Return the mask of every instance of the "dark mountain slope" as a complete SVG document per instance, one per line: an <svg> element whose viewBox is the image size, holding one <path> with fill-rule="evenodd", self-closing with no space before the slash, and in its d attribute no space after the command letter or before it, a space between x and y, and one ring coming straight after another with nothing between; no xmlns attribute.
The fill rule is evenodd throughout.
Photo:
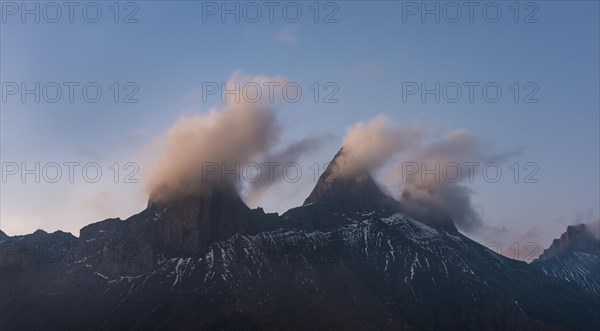
<svg viewBox="0 0 600 331"><path fill-rule="evenodd" d="M584 223L576 226L569 226L566 232L561 235L560 239L555 239L550 247L544 251L537 260L532 263L532 265L548 275L575 284L588 292L596 295L600 295L600 241L594 237Z"/></svg>
<svg viewBox="0 0 600 331"><path fill-rule="evenodd" d="M365 176L330 182L320 181L304 206L293 209L280 216L249 209L233 191L218 189L202 194L158 202L151 199L148 208L126 220L110 219L84 227L79 238L64 234L35 233L31 238L47 244L76 241L75 248L60 261L45 267L38 261L24 264L12 257L0 265L0 322L15 326L59 325L98 326L102 329L245 329L442 330L595 330L600 322L600 304L598 296L572 281L554 276L536 263L530 265L498 255L447 226L428 226L427 220L408 218L396 201L382 193L371 178Z"/></svg>

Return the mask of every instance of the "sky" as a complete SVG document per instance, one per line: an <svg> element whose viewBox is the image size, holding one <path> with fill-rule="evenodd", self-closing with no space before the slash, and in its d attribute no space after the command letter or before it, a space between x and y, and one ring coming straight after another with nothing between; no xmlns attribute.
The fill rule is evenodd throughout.
<svg viewBox="0 0 600 331"><path fill-rule="evenodd" d="M111 217L126 218L144 209L148 199L147 187L156 155L156 144L182 116L226 108L220 94L226 82L258 82L263 93L268 92L259 76L301 87L301 96L275 88L273 108L282 131L279 146L309 138L319 142L297 160L304 174L298 182L282 181L270 186L258 199L245 199L252 206L279 213L302 204L314 185L315 168L323 168L339 149L349 129L358 122L367 122L379 115L401 127L420 127L431 143L442 140L451 132L466 132L476 140L481 153L507 156L498 161L503 176L494 183L479 176L473 183L465 183L485 227L467 235L484 244L498 243L502 254L524 260L538 254L573 223L598 222L600 194L599 9L598 1L475 2L471 9L462 2L359 1L257 2L146 1L128 2L75 2L70 9L64 2L2 1L0 28L0 76L2 96L0 113L2 177L0 196L0 228L9 235L27 234L39 229L51 232L60 229L78 235L80 227ZM380 184L392 193L402 188L381 170L375 175ZM540 251L527 251L529 241L538 245Z"/></svg>

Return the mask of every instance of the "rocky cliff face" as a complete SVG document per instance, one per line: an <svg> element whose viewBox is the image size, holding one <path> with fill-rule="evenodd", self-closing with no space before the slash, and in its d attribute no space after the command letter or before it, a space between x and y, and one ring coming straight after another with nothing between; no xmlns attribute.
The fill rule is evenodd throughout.
<svg viewBox="0 0 600 331"><path fill-rule="evenodd" d="M77 261L79 254L77 246L78 238L69 233L59 231L48 233L42 230L38 230L31 234L9 237L7 236L0 240L0 302L4 303L7 299L24 295L25 297L30 293L43 292L49 290L47 280L64 279L66 271ZM8 328L5 324L0 324L2 328ZM0 313L0 323L4 320ZM0 312L3 313L1 305Z"/></svg>
<svg viewBox="0 0 600 331"><path fill-rule="evenodd" d="M537 260L532 263L532 266L540 269L547 275L563 280L567 281L578 286L588 292L596 295L600 295L600 241L594 237L585 224L581 224L567 227L567 231L563 233L559 239L555 239L550 247L544 251Z"/></svg>
<svg viewBox="0 0 600 331"><path fill-rule="evenodd" d="M48 233L42 230L38 230L31 234L11 237L5 235L0 241L2 245L0 264L6 266L17 268L43 268L56 267L68 262L68 258L72 259L75 254L75 248L78 238L69 233L58 231L52 233Z"/></svg>
<svg viewBox="0 0 600 331"><path fill-rule="evenodd" d="M575 251L588 253L592 253L600 249L600 241L594 237L585 224L568 226L566 231L561 235L560 239L556 239L552 242L551 246L542 253L537 260L542 261L551 259L567 252Z"/></svg>
<svg viewBox="0 0 600 331"><path fill-rule="evenodd" d="M343 149L340 149L331 162L325 172L321 175L311 193L304 202L303 206L291 209L282 215L282 225L288 228L312 231L319 230L326 231L348 223L365 215L376 216L387 216L400 211L400 205L397 201L383 193L369 173L352 176L340 176L340 169L338 165L343 154Z"/></svg>
<svg viewBox="0 0 600 331"><path fill-rule="evenodd" d="M337 219L336 215L344 214L348 217L351 213L360 216L366 213L376 212L378 216L387 216L397 212L401 212L434 227L457 233L459 233L452 219L442 211L433 209L428 206L413 203L410 209L404 208L398 201L387 195L381 190L369 173L362 173L342 177L339 164L344 152L342 147L332 160L329 167L320 177L316 185L309 196L305 201L302 208L292 209L283 216L297 221L295 222L305 224L305 229L317 229L321 226L340 225L347 218Z"/></svg>
<svg viewBox="0 0 600 331"><path fill-rule="evenodd" d="M398 211L400 207L397 201L382 192L369 173L363 173L351 176L344 176L340 175L340 159L343 155L343 149L340 149L330 163L327 169L320 177L316 185L310 194L304 202L304 206L316 203L327 206L329 210L333 212L344 211L370 211L387 209L391 211Z"/></svg>
<svg viewBox="0 0 600 331"><path fill-rule="evenodd" d="M220 187L216 186L201 194L182 197L172 200L156 202L150 201L146 215L154 217L161 220L163 226L158 241L163 245L166 252L195 254L199 252L205 244L219 240L226 239L237 233L245 233L249 230L250 209L242 200L233 187Z"/></svg>
<svg viewBox="0 0 600 331"><path fill-rule="evenodd" d="M278 216L274 214L265 214L262 209L251 210L242 200L233 188L215 187L202 193L166 200L156 201L150 200L145 210L123 221L119 219L110 219L83 227L80 232L80 240L102 252L118 251L122 259L103 258L93 261L102 273L109 275L126 274L135 275L155 269L159 257L168 258L175 256L195 256L203 253L206 247L213 242L226 239L236 234L246 234L274 228ZM128 261L127 255L136 257L136 264Z"/></svg>

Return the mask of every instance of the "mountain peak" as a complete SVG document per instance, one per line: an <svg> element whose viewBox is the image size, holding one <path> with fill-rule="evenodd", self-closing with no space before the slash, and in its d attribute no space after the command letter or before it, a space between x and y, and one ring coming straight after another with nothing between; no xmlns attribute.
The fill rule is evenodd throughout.
<svg viewBox="0 0 600 331"><path fill-rule="evenodd" d="M170 249L192 252L197 252L203 243L226 239L237 233L245 233L248 227L251 210L244 202L233 185L213 185L193 193L167 198L156 199L150 198L145 212L152 218L156 215L160 215L166 226L165 241L173 245Z"/></svg>
<svg viewBox="0 0 600 331"><path fill-rule="evenodd" d="M315 203L325 204L334 210L342 209L347 210L379 210L384 209L399 210L399 203L395 200L381 191L381 190L369 173L361 173L350 176L346 175L340 175L340 168L344 163L343 157L344 153L343 147L336 154L325 171L320 177L311 193L304 202L304 206Z"/></svg>
<svg viewBox="0 0 600 331"><path fill-rule="evenodd" d="M408 208L382 191L368 172L341 175L340 168L344 166L344 151L342 147L335 155L326 171L321 175L316 185L309 196L304 202L303 206L317 204L323 207L329 212L336 212L340 213L356 211L363 211L401 212L422 223L454 233L458 231L453 221L447 214L418 202L411 204Z"/></svg>
<svg viewBox="0 0 600 331"><path fill-rule="evenodd" d="M538 258L537 260L541 261L550 259L570 251L577 251L590 253L597 251L600 247L600 240L595 238L589 229L585 224L581 224L577 225L572 225L568 226L566 231L561 235L560 239L554 239L550 247L543 252Z"/></svg>

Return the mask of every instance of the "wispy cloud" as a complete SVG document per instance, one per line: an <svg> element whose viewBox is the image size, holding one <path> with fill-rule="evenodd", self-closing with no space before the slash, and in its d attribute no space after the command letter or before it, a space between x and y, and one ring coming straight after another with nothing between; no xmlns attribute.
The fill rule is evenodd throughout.
<svg viewBox="0 0 600 331"><path fill-rule="evenodd" d="M297 28L293 25L287 25L277 32L276 36L275 37L277 41L284 43L288 45L293 46L297 44Z"/></svg>
<svg viewBox="0 0 600 331"><path fill-rule="evenodd" d="M368 62L360 65L355 66L351 68L347 76L347 80L351 82L359 82L370 81L376 78L381 75L382 71L380 67L376 64L372 62Z"/></svg>

